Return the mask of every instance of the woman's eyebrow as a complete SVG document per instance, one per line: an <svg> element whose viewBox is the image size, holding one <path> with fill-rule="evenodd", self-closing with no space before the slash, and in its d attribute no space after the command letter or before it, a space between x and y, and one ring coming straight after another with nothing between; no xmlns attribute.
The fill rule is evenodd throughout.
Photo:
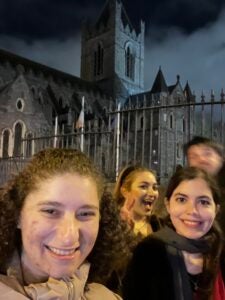
<svg viewBox="0 0 225 300"><path fill-rule="evenodd" d="M156 182L142 181L141 180L140 184L145 184L152 185L153 183L153 185L158 183Z"/></svg>
<svg viewBox="0 0 225 300"><path fill-rule="evenodd" d="M63 206L63 204L57 201L52 200L54 201L48 200L47 201L43 201L38 203L38 206L46 205L59 206L57 207Z"/></svg>
<svg viewBox="0 0 225 300"><path fill-rule="evenodd" d="M63 203L57 201L53 201L49 200L50 201L43 201L39 203L38 202L38 206L48 205L58 207L62 207L63 205ZM94 209L99 210L99 206L90 204L86 204L82 205L78 208L87 209Z"/></svg>
<svg viewBox="0 0 225 300"><path fill-rule="evenodd" d="M87 209L95 209L99 210L99 207L100 206L87 204L80 207L81 208L84 209L82 208Z"/></svg>
<svg viewBox="0 0 225 300"><path fill-rule="evenodd" d="M213 201L214 200L210 197L206 195L201 195L197 197L200 198L205 198Z"/></svg>
<svg viewBox="0 0 225 300"><path fill-rule="evenodd" d="M206 195L200 195L196 197L199 198L206 198L213 201L214 200L210 199L212 198ZM177 192L179 193L174 194L174 196L179 196L188 197L188 195L181 193Z"/></svg>
<svg viewBox="0 0 225 300"><path fill-rule="evenodd" d="M175 192L174 196L180 196L187 197L187 195L182 193L178 193L180 192L176 193Z"/></svg>

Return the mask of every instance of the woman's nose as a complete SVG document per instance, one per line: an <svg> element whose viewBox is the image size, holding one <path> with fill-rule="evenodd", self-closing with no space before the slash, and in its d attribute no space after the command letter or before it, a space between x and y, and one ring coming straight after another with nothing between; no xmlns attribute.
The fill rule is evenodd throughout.
<svg viewBox="0 0 225 300"><path fill-rule="evenodd" d="M70 214L72 215L66 215L62 217L58 224L58 238L62 240L63 241L63 245L68 245L73 246L79 239L79 221L75 218L74 214Z"/></svg>
<svg viewBox="0 0 225 300"><path fill-rule="evenodd" d="M196 213L198 213L198 211L196 203L193 203L191 200L188 204L187 208L187 212L191 214Z"/></svg>
<svg viewBox="0 0 225 300"><path fill-rule="evenodd" d="M154 190L153 186L149 186L147 190L147 194L151 196L152 195L153 195L156 196L154 195L158 192L155 190Z"/></svg>

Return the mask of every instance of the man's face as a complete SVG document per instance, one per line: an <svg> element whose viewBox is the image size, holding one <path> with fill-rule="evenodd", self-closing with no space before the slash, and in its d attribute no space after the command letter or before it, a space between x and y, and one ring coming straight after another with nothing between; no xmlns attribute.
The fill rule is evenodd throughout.
<svg viewBox="0 0 225 300"><path fill-rule="evenodd" d="M190 146L187 152L187 157L188 165L190 166L197 167L203 170L212 175L217 175L223 164L223 160L221 156L211 147L203 144L197 144L199 145L194 145Z"/></svg>

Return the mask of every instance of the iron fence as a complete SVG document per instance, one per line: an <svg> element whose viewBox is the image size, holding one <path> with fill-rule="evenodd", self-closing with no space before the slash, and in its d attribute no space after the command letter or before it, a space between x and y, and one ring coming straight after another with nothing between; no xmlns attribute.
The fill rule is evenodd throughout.
<svg viewBox="0 0 225 300"><path fill-rule="evenodd" d="M104 118L96 120L87 121L83 131L75 130L72 128L66 132L60 132L56 135L35 136L23 139L21 148L22 152L20 158L15 158L1 159L0 163L1 177L1 184L14 173L21 169L32 155L42 149L49 147L62 147L79 149L82 139L84 143L83 150L103 172L109 180L114 181L119 170L128 163L139 163L147 167L155 170L161 183L167 181L175 169L177 165L185 165L185 159L182 146L195 135L199 135L208 137L224 145L225 141L225 136L224 131L225 127L224 100L224 95L221 93L221 99L217 102L212 95L208 102L202 95L201 102L180 102L179 99L174 104L169 104L168 97L152 98L150 103L145 99L138 99L135 101L130 101L121 109L109 109Z"/></svg>

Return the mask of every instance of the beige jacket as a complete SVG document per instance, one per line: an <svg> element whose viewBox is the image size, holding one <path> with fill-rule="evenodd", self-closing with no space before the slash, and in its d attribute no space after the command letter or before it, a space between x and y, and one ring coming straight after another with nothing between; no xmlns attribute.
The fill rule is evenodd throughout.
<svg viewBox="0 0 225 300"><path fill-rule="evenodd" d="M22 274L20 266L20 262L18 258L14 259L7 271L7 275L0 275L0 299L9 300L26 300L30 299L35 300L122 300L121 297L115 294L102 285L97 283L87 284L86 283L90 266L87 262L83 264L72 278L66 278L61 280L57 280L53 278L49 278L47 282L43 283L35 284L31 284L27 286L23 286L22 281Z"/></svg>

